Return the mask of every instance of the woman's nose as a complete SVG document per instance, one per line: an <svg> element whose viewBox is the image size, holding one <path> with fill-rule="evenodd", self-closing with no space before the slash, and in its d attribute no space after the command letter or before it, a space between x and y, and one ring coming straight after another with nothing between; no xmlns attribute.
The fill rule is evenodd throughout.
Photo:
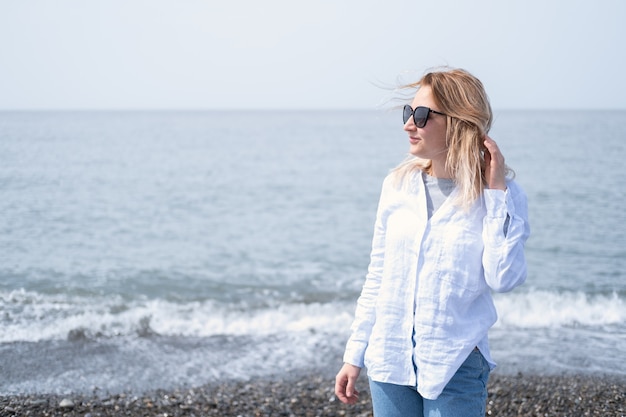
<svg viewBox="0 0 626 417"><path fill-rule="evenodd" d="M403 130L406 131L414 131L416 128L416 126L414 122L412 117L410 117L404 125Z"/></svg>

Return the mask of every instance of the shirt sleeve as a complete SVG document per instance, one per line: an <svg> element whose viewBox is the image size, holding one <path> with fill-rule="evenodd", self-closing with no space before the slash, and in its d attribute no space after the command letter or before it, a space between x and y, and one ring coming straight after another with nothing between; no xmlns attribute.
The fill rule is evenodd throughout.
<svg viewBox="0 0 626 417"><path fill-rule="evenodd" d="M508 292L525 281L527 274L527 269L524 248L526 242L530 234L530 228L528 218L527 198L523 190L513 180L507 184L507 191L485 189L484 196L487 213L483 221L483 240L484 244L483 261L486 282L495 292Z"/></svg>
<svg viewBox="0 0 626 417"><path fill-rule="evenodd" d="M364 367L364 356L376 318L375 307L381 282L383 270L385 247L386 222L383 218L385 210L387 190L390 186L389 176L383 185L377 212L368 270L362 290L357 302L355 317L351 327L351 335L347 343L344 354L343 361L358 367Z"/></svg>

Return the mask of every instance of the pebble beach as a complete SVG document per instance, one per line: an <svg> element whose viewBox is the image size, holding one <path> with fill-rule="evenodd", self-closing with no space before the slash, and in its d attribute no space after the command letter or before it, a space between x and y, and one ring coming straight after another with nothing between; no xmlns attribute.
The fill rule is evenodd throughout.
<svg viewBox="0 0 626 417"><path fill-rule="evenodd" d="M56 395L21 395L0 397L0 416L62 416L66 417L137 416L234 416L292 416L297 417L342 416L365 417L372 416L370 399L365 378L356 386L360 389L360 399L357 404L349 406L338 401L334 395L332 377L304 375L297 378L276 380L231 381L194 388L160 390L140 395L129 394L60 396ZM490 376L486 416L513 417L533 416L568 417L586 416L626 417L626 377L573 376L495 375Z"/></svg>

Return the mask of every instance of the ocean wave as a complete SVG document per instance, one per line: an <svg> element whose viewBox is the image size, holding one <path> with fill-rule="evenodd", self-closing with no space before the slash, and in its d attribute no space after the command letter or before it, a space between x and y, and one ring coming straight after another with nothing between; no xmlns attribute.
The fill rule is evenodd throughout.
<svg viewBox="0 0 626 417"><path fill-rule="evenodd" d="M322 303L279 304L270 308L251 308L244 303L232 304L222 304L214 301L174 302L159 299L126 301L118 297L87 297L59 295L43 295L22 290L8 293L0 293L0 305L5 312L0 319L4 330L0 335L0 342L56 340L78 340L127 336L143 337L152 335L202 337L220 335L265 335L294 332L344 332L349 328L352 317L353 309L340 302Z"/></svg>
<svg viewBox="0 0 626 417"><path fill-rule="evenodd" d="M125 336L148 337L153 335L199 337L226 335L242 336L305 332L347 335L354 314L354 303L342 301L303 303L285 302L262 308L255 308L243 303L220 303L213 300L180 302L157 299L125 300L117 296L47 295L21 290L0 293L0 323L4 329L0 336L0 343L23 341L34 342L45 340L67 340L74 341ZM580 326L596 327L622 325L626 322L626 302L619 294L591 295L580 292L559 292L540 290L495 295L495 301L499 316L496 328L546 328Z"/></svg>
<svg viewBox="0 0 626 417"><path fill-rule="evenodd" d="M495 326L525 328L545 328L579 326L601 326L622 325L626 323L626 301L615 292L608 294L589 294L579 291L558 292L543 290L532 290L525 292L515 292L508 294L499 294L494 297L499 318Z"/></svg>

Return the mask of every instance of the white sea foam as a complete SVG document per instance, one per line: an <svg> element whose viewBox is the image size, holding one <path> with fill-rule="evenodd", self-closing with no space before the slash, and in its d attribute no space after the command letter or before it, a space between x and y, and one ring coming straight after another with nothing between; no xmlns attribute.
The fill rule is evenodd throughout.
<svg viewBox="0 0 626 417"><path fill-rule="evenodd" d="M526 292L513 292L509 294L499 294L494 297L499 316L498 326L505 326L525 328L557 327L564 326L590 326L621 325L626 324L626 302L614 292L609 295L589 295L582 292L554 292L542 290L533 290Z"/></svg>
<svg viewBox="0 0 626 417"><path fill-rule="evenodd" d="M85 298L76 296L70 297L63 295L44 295L23 291L14 291L10 293L0 293L0 304L5 312L2 318L3 331L0 335L0 342L56 340L75 338L111 337L133 335L141 336L154 333L165 336L181 336L202 337L218 335L264 335L289 332L345 332L350 325L353 308L338 303L282 304L272 308L248 309L243 305L223 305L213 301L178 303L162 300L133 301L127 304L118 298Z"/></svg>
<svg viewBox="0 0 626 417"><path fill-rule="evenodd" d="M23 291L14 291L9 293L0 293L0 303L3 312L0 342L56 340L71 338L89 338L127 336L142 336L154 333L165 336L203 337L221 335L265 335L300 332L328 332L338 334L347 334L353 316L354 304L337 302L301 304L279 304L272 308L252 309L242 305L226 305L212 301L177 303L158 299L127 302L115 297L103 297L99 298L61 295L44 295ZM498 327L528 328L623 325L626 321L626 302L616 294L590 296L580 292L553 292L536 290L496 295L495 300L499 315Z"/></svg>

